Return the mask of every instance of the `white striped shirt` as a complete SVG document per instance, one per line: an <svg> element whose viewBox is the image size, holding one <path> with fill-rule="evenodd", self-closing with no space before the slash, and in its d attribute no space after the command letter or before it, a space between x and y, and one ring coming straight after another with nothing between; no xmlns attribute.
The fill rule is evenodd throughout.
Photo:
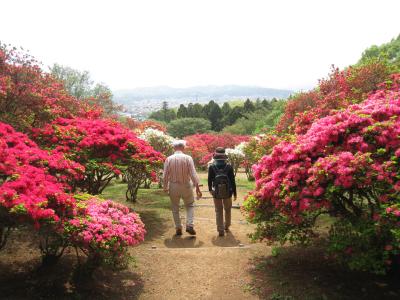
<svg viewBox="0 0 400 300"><path fill-rule="evenodd" d="M199 184L199 179L197 174L195 168L193 160L191 156L187 155L180 151L176 151L175 153L167 158L164 164L164 173L163 175L164 187L168 187L168 182L177 183L189 183L191 180L194 185Z"/></svg>

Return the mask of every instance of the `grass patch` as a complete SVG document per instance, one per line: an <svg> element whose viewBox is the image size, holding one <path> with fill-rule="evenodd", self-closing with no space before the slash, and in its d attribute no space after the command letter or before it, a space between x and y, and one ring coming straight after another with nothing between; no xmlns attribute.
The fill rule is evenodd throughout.
<svg viewBox="0 0 400 300"><path fill-rule="evenodd" d="M151 241L159 238L168 230L168 223L171 219L170 202L168 195L165 193L154 184L150 189L139 189L138 194L138 198L136 202L127 202L125 194L127 187L126 183L117 180L112 182L103 192L101 196L103 198L112 200L126 205L136 211L140 216L146 227L147 233L144 241Z"/></svg>

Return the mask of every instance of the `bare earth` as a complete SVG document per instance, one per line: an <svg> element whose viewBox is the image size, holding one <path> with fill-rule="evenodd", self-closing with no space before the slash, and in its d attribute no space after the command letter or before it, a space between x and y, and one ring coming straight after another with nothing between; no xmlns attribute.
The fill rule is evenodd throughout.
<svg viewBox="0 0 400 300"><path fill-rule="evenodd" d="M135 254L138 259L138 270L145 282L142 293L139 295L139 299L258 299L246 290L251 280L249 273L249 259L257 253L267 253L265 245L251 244L247 236L252 230L245 221L239 209L232 209L232 222L231 231L224 237L218 237L215 224L215 215L211 200L207 200L196 201L201 206L196 208L195 217L197 236L193 237L185 234L181 237L174 237L175 231L171 216L168 222L168 229L161 237L150 242L146 242L139 247L135 249Z"/></svg>
<svg viewBox="0 0 400 300"><path fill-rule="evenodd" d="M113 271L102 267L94 273L93 277L78 281L74 280L73 271L77 261L73 251L65 254L57 265L50 269L42 270L40 266L40 255L37 245L37 239L28 231L24 229L17 230L12 234L6 247L0 253L0 299L137 299L255 299L259 298L250 292L251 280L251 258L255 255L268 255L271 249L262 244L251 244L247 234L253 231L238 208L232 208L232 222L231 231L224 237L218 237L215 222L215 215L213 203L207 191L204 198L196 201L195 220L196 238L184 233L182 237L176 237L168 200L165 194L153 189L147 197L144 193L139 200L140 213L148 230L145 242L130 250L138 262L126 270ZM103 196L125 203L123 186L117 184ZM240 174L242 185L238 190L238 200L234 205L240 204L249 189L244 174ZM185 213L182 207L182 223L185 224ZM200 174L203 184L207 174Z"/></svg>

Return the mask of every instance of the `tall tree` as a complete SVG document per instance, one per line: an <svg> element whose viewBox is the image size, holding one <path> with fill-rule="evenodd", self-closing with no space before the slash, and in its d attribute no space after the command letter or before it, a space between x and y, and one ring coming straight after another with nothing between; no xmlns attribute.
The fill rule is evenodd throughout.
<svg viewBox="0 0 400 300"><path fill-rule="evenodd" d="M232 109L229 103L230 102L224 102L222 106L221 111L224 116L228 115L231 111Z"/></svg>
<svg viewBox="0 0 400 300"><path fill-rule="evenodd" d="M219 105L213 101L210 101L209 105L208 103L208 118L211 123L211 129L215 131L221 131L223 127L223 117L221 109Z"/></svg>
<svg viewBox="0 0 400 300"><path fill-rule="evenodd" d="M197 103L196 102L193 106L193 117L199 118L203 118L205 117L203 113L203 108L201 104Z"/></svg>
<svg viewBox="0 0 400 300"><path fill-rule="evenodd" d="M177 118L187 118L188 116L188 110L184 104L181 104L177 112Z"/></svg>
<svg viewBox="0 0 400 300"><path fill-rule="evenodd" d="M231 125L235 123L239 118L243 117L243 107L237 106L235 106L228 115L225 120L226 120L226 125Z"/></svg>
<svg viewBox="0 0 400 300"><path fill-rule="evenodd" d="M96 83L92 80L88 71L81 71L65 66L54 64L50 69L51 74L58 80L63 82L65 89L73 96L80 100L86 101L91 104L95 104L103 108L104 112L107 114L113 114L123 110L123 106L113 102L113 95L109 87L101 83Z"/></svg>
<svg viewBox="0 0 400 300"><path fill-rule="evenodd" d="M167 122L166 119L167 121L167 115L169 107L168 102L164 101L162 103L162 112L164 116L164 121Z"/></svg>
<svg viewBox="0 0 400 300"><path fill-rule="evenodd" d="M251 100L249 99L247 99L244 104L243 109L245 113L250 113L255 111L255 106Z"/></svg>

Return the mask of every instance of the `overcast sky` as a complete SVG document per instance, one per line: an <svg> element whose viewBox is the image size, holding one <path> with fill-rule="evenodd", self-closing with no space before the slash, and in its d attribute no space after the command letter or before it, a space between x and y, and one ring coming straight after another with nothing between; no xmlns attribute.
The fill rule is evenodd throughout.
<svg viewBox="0 0 400 300"><path fill-rule="evenodd" d="M274 88L307 89L316 84L317 79L327 75L332 64L342 67L355 63L359 58L363 50L373 44L380 44L389 41L400 33L400 0L363 1L359 0L279 1L190 0L90 1L54 1L28 1L11 0L0 2L0 41L24 47L47 66L55 62L82 70L88 70L96 81L106 83L113 89L163 85L182 87L197 85L219 85L228 84L255 85Z"/></svg>

